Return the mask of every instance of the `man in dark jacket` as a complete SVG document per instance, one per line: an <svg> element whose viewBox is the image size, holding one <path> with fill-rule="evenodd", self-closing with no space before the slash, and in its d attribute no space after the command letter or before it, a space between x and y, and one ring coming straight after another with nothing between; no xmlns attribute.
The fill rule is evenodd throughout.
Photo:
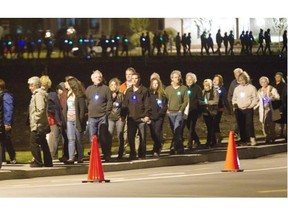
<svg viewBox="0 0 288 216"><path fill-rule="evenodd" d="M50 128L48 123L47 112L47 105L48 95L46 91L41 88L41 82L39 77L35 76L28 79L29 88L31 91L32 95L29 106L29 118L30 132L31 152L34 159L30 165L30 167L42 167L43 165L46 167L53 167L52 159L49 148L46 138L46 134L50 132ZM42 161L41 150L43 151L44 161L44 165Z"/></svg>
<svg viewBox="0 0 288 216"><path fill-rule="evenodd" d="M140 74L136 73L132 75L132 87L128 88L124 97L124 111L127 116L128 138L129 145L130 149L130 155L129 159L133 160L136 159L135 138L137 130L139 130L140 139L140 143L138 151L138 157L143 160L146 156L146 124L150 124L151 108L149 98L149 93L148 89L141 84Z"/></svg>
<svg viewBox="0 0 288 216"><path fill-rule="evenodd" d="M8 92L6 88L5 81L1 79L0 80L0 107L1 105L0 112L0 128L1 126L0 132L3 136L2 153L2 162L6 162L5 151L6 149L8 153L10 158L9 164L10 163L15 164L16 162L16 155L11 139L11 135L13 119L14 105L14 100L13 95L9 92ZM3 131L3 127L4 125L4 129Z"/></svg>
<svg viewBox="0 0 288 216"><path fill-rule="evenodd" d="M91 143L93 135L97 135L101 146L105 161L109 161L111 155L110 150L109 152L111 143L106 141L106 137L108 137L108 116L112 109L112 101L111 92L108 86L103 83L103 75L98 69L92 72L91 78L93 85L88 86L85 92L87 100L88 111L88 115L89 129Z"/></svg>
<svg viewBox="0 0 288 216"><path fill-rule="evenodd" d="M198 117L199 117L200 113L200 111L199 102L202 97L202 91L201 87L197 84L196 85L197 79L197 78L195 74L190 72L186 74L186 85L188 89L189 105L189 110L187 120L185 121L188 129L189 131L188 144L188 148L193 148L200 147L200 141L195 129ZM183 129L184 131L184 126Z"/></svg>

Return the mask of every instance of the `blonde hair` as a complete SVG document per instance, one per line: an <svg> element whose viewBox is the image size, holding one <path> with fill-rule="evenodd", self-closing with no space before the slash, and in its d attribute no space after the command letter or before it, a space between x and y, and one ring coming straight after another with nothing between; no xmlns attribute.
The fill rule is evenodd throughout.
<svg viewBox="0 0 288 216"><path fill-rule="evenodd" d="M41 85L44 86L48 86L46 87L51 88L52 84L52 82L50 78L48 78L50 77L46 75L42 75L40 78Z"/></svg>
<svg viewBox="0 0 288 216"><path fill-rule="evenodd" d="M116 82L115 83L117 87L116 91L118 92L121 84L121 81L117 78L116 77L112 78L109 82L109 89L112 83L112 82Z"/></svg>
<svg viewBox="0 0 288 216"><path fill-rule="evenodd" d="M214 82L210 79L205 79L203 82L203 87L207 82L209 85L211 90L213 83Z"/></svg>

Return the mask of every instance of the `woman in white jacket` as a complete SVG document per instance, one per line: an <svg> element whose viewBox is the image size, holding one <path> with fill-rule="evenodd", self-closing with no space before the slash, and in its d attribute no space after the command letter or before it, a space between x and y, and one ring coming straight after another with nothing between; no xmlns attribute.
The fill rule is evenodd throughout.
<svg viewBox="0 0 288 216"><path fill-rule="evenodd" d="M258 91L259 101L258 105L259 109L259 119L262 125L262 129L264 134L266 137L266 143L273 143L275 140L275 125L274 121L277 120L272 118L272 113L273 109L272 105L272 101L281 99L277 91L277 89L270 85L269 84L269 80L266 76L262 76L259 80L261 87Z"/></svg>

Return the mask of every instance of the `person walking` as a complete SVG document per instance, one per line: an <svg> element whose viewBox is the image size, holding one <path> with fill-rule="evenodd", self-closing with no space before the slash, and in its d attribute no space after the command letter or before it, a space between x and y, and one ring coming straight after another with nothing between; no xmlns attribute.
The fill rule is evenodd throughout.
<svg viewBox="0 0 288 216"><path fill-rule="evenodd" d="M114 128L116 127L117 136L118 144L118 159L122 159L123 158L124 148L124 133L125 117L123 114L123 106L124 94L119 91L120 85L120 81L117 77L113 78L109 81L109 87L111 92L112 98L112 108L111 112L108 116L108 130L110 134L110 137L109 142L112 142L113 138Z"/></svg>
<svg viewBox="0 0 288 216"><path fill-rule="evenodd" d="M259 46L256 52L257 55L259 55L260 50L263 56L264 53L264 49L263 44L264 40L263 29L260 29L259 35L258 36L258 40Z"/></svg>
<svg viewBox="0 0 288 216"><path fill-rule="evenodd" d="M276 88L280 96L280 100L276 101L275 100L272 104L274 109L275 109L279 108L281 117L279 120L275 121L276 125L280 125L280 137L285 139L287 143L287 85L284 79L284 76L282 72L276 72L274 78L275 80L271 85Z"/></svg>
<svg viewBox="0 0 288 216"><path fill-rule="evenodd" d="M203 31L203 32L200 37L201 41L201 52L200 50L201 56L203 56L203 50L204 48L207 55L208 53L207 44L206 31Z"/></svg>
<svg viewBox="0 0 288 216"><path fill-rule="evenodd" d="M58 158L58 146L60 139L61 127L62 121L61 108L59 99L57 93L51 89L52 83L51 79L46 75L42 75L40 78L41 84L41 88L43 88L48 94L48 101L47 110L48 122L50 126L50 132L46 137L51 154L53 160L54 159Z"/></svg>
<svg viewBox="0 0 288 216"><path fill-rule="evenodd" d="M238 79L240 74L244 72L243 71L242 68L236 68L233 70L234 78L231 82L229 86L227 97L227 98L229 105L228 113L231 115L233 114L233 110L232 99L235 88L239 85L239 83ZM237 122L237 120L234 126L234 130L236 138L237 137L239 133L239 128ZM235 114L235 119L237 119L236 116Z"/></svg>
<svg viewBox="0 0 288 216"><path fill-rule="evenodd" d="M283 33L282 40L283 38L282 44L283 42L282 50L281 48L281 53L287 55L287 31L286 29Z"/></svg>
<svg viewBox="0 0 288 216"><path fill-rule="evenodd" d="M65 77L65 87L68 91L67 96L67 101L66 105L67 107L65 115L65 120L67 123L68 150L69 157L65 164L74 164L76 159L74 155L75 155L75 149L77 148L77 163L83 163L84 154L83 133L86 127L86 113L87 111L85 97L85 89L81 82L76 78L72 76Z"/></svg>
<svg viewBox="0 0 288 216"><path fill-rule="evenodd" d="M268 50L270 56L272 54L271 47L271 40L270 29L268 28L266 32L265 30L264 36L265 42L264 55L266 55L266 50Z"/></svg>
<svg viewBox="0 0 288 216"><path fill-rule="evenodd" d="M234 54L234 42L235 40L234 35L232 30L231 30L229 35L228 36L228 40L230 48L229 47L228 54L231 54L232 57Z"/></svg>
<svg viewBox="0 0 288 216"><path fill-rule="evenodd" d="M170 152L171 155L176 154L183 154L184 152L183 140L182 135L182 126L184 118L184 111L188 103L189 98L188 97L188 88L184 85L182 83L182 79L181 72L178 70L173 70L170 75L171 83L171 85L167 86L165 89L166 94L168 99L168 107L167 114L171 131L172 131L173 136L171 145Z"/></svg>
<svg viewBox="0 0 288 216"><path fill-rule="evenodd" d="M213 85L213 89L216 90L219 96L218 107L217 113L215 117L215 130L214 128L216 139L216 144L219 145L220 145L223 138L221 133L220 126L221 121L225 107L228 111L230 108L229 103L227 99L227 94L224 84L223 76L219 74L215 74L213 80L212 79Z"/></svg>
<svg viewBox="0 0 288 216"><path fill-rule="evenodd" d="M261 86L258 91L259 101L258 105L259 109L259 121L261 122L262 126L263 133L265 136L265 142L268 144L274 143L276 138L275 133L275 125L274 120L279 120L277 119L273 119L272 110L273 112L272 102L280 99L280 97L277 91L278 90L270 85L269 84L269 78L265 76L261 76L263 77L260 77L259 82ZM280 114L278 118L281 118Z"/></svg>
<svg viewBox="0 0 288 216"><path fill-rule="evenodd" d="M12 142L11 137L13 121L14 107L14 98L12 94L6 88L6 84L4 80L0 78L0 155L0 169L1 167L2 162L6 162L11 164L16 164L16 155ZM5 155L6 149L9 155L10 161L6 161L6 153ZM2 147L2 151L1 153L1 149Z"/></svg>
<svg viewBox="0 0 288 216"><path fill-rule="evenodd" d="M259 100L257 90L254 85L251 84L249 75L245 71L239 75L238 79L239 85L235 89L233 93L232 102L233 108L236 115L237 123L239 127L240 135L240 144L246 145L249 141L251 145L254 146L257 144L255 139L254 118L254 107L258 104Z"/></svg>
<svg viewBox="0 0 288 216"><path fill-rule="evenodd" d="M150 116L151 123L149 124L150 128L150 132L153 143L152 155L155 157L159 157L161 152L163 139L163 125L166 114L167 108L167 99L163 86L162 82L159 78L155 77L151 79L150 84L150 89L149 87L150 94L151 114L151 118Z"/></svg>
<svg viewBox="0 0 288 216"><path fill-rule="evenodd" d="M146 130L147 126L150 122L151 111L151 107L149 99L149 93L148 89L141 84L141 79L140 74L136 72L132 76L132 87L128 88L125 94L124 99L124 112L127 117L127 124L128 140L130 151L129 160L133 160L137 159L136 151L135 146L135 137L138 129L140 141L138 151L138 159L145 159L146 157Z"/></svg>
<svg viewBox="0 0 288 216"><path fill-rule="evenodd" d="M219 28L216 35L217 50L215 52L216 54L217 52L220 57L221 55L221 46L223 39L221 35L221 31Z"/></svg>
<svg viewBox="0 0 288 216"><path fill-rule="evenodd" d="M205 79L203 82L202 100L201 100L200 104L202 107L202 113L207 130L206 142L205 147L208 148L212 148L217 144L216 135L216 130L215 132L216 126L216 116L218 112L219 94L220 93L216 90L218 89L213 88L213 83L211 79Z"/></svg>
<svg viewBox="0 0 288 216"><path fill-rule="evenodd" d="M56 86L56 91L59 99L61 110L61 120L62 118L61 127L61 133L63 140L62 156L58 158L60 162L65 162L69 159L68 146L67 127L67 123L65 120L65 114L67 111L67 104L66 106L67 100L67 96L68 92L66 88L65 89L65 84L63 81Z"/></svg>
<svg viewBox="0 0 288 216"><path fill-rule="evenodd" d="M188 114L186 122L186 125L189 131L188 134L188 148L190 149L199 148L201 143L199 137L196 132L196 127L197 121L201 113L199 103L202 97L202 91L200 86L196 83L197 81L197 77L194 73L188 72L186 75L186 80L185 78L187 89L188 87L188 91L187 91L189 99L188 106Z"/></svg>
<svg viewBox="0 0 288 216"><path fill-rule="evenodd" d="M39 77L34 76L30 78L29 77L28 82L29 88L32 94L29 106L29 119L27 123L29 124L31 133L30 132L30 136L31 152L33 157L33 161L31 162L30 167L43 167L41 166L49 167L53 167L52 159L49 148L46 138L46 134L50 132L50 129L47 116L48 95L45 90L41 88L41 82ZM41 154L41 150L43 151L44 163L43 163Z"/></svg>
<svg viewBox="0 0 288 216"><path fill-rule="evenodd" d="M104 84L104 81L102 72L98 70L94 70L91 75L91 79L93 83L92 85L88 86L85 92L87 100L88 112L88 119L90 139L91 143L94 135L98 137L104 158L106 162L110 161L111 157L111 142L106 139L109 135L108 128L108 116L111 112L113 103L112 101L111 92L108 86Z"/></svg>

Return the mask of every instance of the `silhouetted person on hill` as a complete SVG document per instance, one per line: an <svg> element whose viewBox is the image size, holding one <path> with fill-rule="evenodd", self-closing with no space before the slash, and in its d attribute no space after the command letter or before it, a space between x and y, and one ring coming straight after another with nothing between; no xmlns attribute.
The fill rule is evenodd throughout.
<svg viewBox="0 0 288 216"><path fill-rule="evenodd" d="M260 49L263 55L264 52L264 49L263 44L264 40L263 29L260 29L259 35L258 36L258 40L259 46L256 52L258 56Z"/></svg>
<svg viewBox="0 0 288 216"><path fill-rule="evenodd" d="M183 48L183 54L185 57L187 53L186 40L186 34L185 32L182 36L181 40L181 44Z"/></svg>
<svg viewBox="0 0 288 216"><path fill-rule="evenodd" d="M249 54L249 31L246 31L244 38L244 42L245 50L244 49L245 54Z"/></svg>
<svg viewBox="0 0 288 216"><path fill-rule="evenodd" d="M240 36L241 47L241 51L240 54L245 54L245 31L242 31L241 35Z"/></svg>
<svg viewBox="0 0 288 216"><path fill-rule="evenodd" d="M225 49L225 55L228 55L228 36L226 31L224 34L223 41Z"/></svg>
<svg viewBox="0 0 288 216"><path fill-rule="evenodd" d="M169 36L167 32L165 30L163 33L162 39L163 37L163 47L164 45L163 50L163 55L168 55L167 46L167 45L169 41Z"/></svg>
<svg viewBox="0 0 288 216"><path fill-rule="evenodd" d="M212 53L213 55L214 51L214 45L213 40L211 36L211 33L209 33L209 35L207 39L207 45L208 55L210 55L209 51L211 47Z"/></svg>
<svg viewBox="0 0 288 216"><path fill-rule="evenodd" d="M191 37L191 33L188 33L188 34L185 41L186 41L186 45L187 53L188 54L191 56L191 39L192 41Z"/></svg>
<svg viewBox="0 0 288 216"><path fill-rule="evenodd" d="M128 45L129 41L127 37L126 38L126 34L124 34L122 38L122 49L123 47L121 55L123 55L125 52L127 57L128 55Z"/></svg>
<svg viewBox="0 0 288 216"><path fill-rule="evenodd" d="M270 29L268 28L266 32L264 34L265 42L264 55L266 55L266 52L267 48L270 56L272 53L270 45L271 47L271 40Z"/></svg>
<svg viewBox="0 0 288 216"><path fill-rule="evenodd" d="M156 49L157 41L157 35L155 32L152 40L152 48L151 53L153 57L154 54L154 50Z"/></svg>
<svg viewBox="0 0 288 216"><path fill-rule="evenodd" d="M285 30L282 37L283 37L283 46L281 52L281 53L286 54L287 54L287 30Z"/></svg>
<svg viewBox="0 0 288 216"><path fill-rule="evenodd" d="M139 39L140 41L140 45L142 53L142 56L144 56L146 52L146 39L144 33L142 33Z"/></svg>
<svg viewBox="0 0 288 216"><path fill-rule="evenodd" d="M181 54L181 40L180 33L178 32L175 38L175 43L177 56L180 56Z"/></svg>
<svg viewBox="0 0 288 216"><path fill-rule="evenodd" d="M254 42L255 41L254 38L252 31L250 31L248 37L249 35L248 39L249 37L248 44L248 54L251 55L252 55L252 51Z"/></svg>
<svg viewBox="0 0 288 216"><path fill-rule="evenodd" d="M114 47L115 45L115 55L117 58L119 51L120 37L119 33L117 32L114 38L115 42Z"/></svg>
<svg viewBox="0 0 288 216"><path fill-rule="evenodd" d="M34 57L34 53L35 43L32 37L30 36L29 35L27 42L27 47L26 45L27 51L27 57L29 60L30 56L30 54L33 60Z"/></svg>
<svg viewBox="0 0 288 216"><path fill-rule="evenodd" d="M203 31L203 32L200 37L201 41L201 56L203 56L203 47L208 55L207 43L206 32L207 31Z"/></svg>
<svg viewBox="0 0 288 216"><path fill-rule="evenodd" d="M150 35L148 31L147 30L145 38L146 40L146 50L149 57L151 54L151 44Z"/></svg>
<svg viewBox="0 0 288 216"><path fill-rule="evenodd" d="M230 47L228 51L228 54L234 55L234 50L233 52L234 48L234 40L235 42L233 31L231 30L229 35L228 36L228 40Z"/></svg>
<svg viewBox="0 0 288 216"><path fill-rule="evenodd" d="M216 49L215 53L218 53L220 57L221 53L221 49L220 51L222 42L223 39L221 35L221 30L219 29L216 35L217 51Z"/></svg>
<svg viewBox="0 0 288 216"><path fill-rule="evenodd" d="M161 51L162 46L163 42L163 35L162 37L161 33L158 33L156 38L156 42L157 56L160 56L162 54Z"/></svg>
<svg viewBox="0 0 288 216"><path fill-rule="evenodd" d="M102 35L99 42L99 46L100 46L102 50L101 55L102 57L106 57L107 55L107 49L108 43L106 43L106 36L104 35ZM108 42L108 39L107 40Z"/></svg>

